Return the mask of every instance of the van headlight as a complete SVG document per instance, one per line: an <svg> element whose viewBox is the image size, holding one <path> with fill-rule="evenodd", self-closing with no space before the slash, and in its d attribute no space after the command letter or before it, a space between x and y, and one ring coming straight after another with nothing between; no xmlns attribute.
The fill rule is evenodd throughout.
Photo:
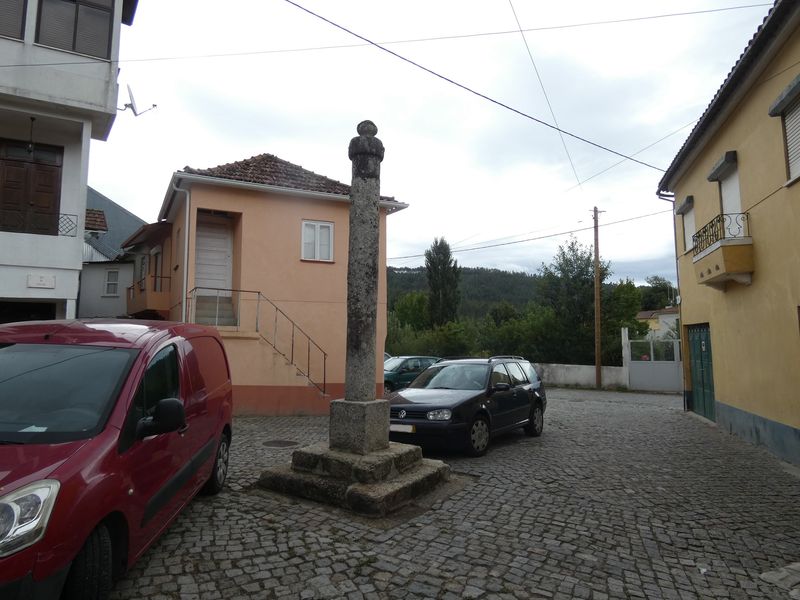
<svg viewBox="0 0 800 600"><path fill-rule="evenodd" d="M451 410L449 409L441 409L437 410L434 410L427 413L427 420L441 421L450 420L452 415Z"/></svg>
<svg viewBox="0 0 800 600"><path fill-rule="evenodd" d="M43 537L61 484L55 480L42 480L19 489L0 498L0 558L7 556L23 549L37 542Z"/></svg>

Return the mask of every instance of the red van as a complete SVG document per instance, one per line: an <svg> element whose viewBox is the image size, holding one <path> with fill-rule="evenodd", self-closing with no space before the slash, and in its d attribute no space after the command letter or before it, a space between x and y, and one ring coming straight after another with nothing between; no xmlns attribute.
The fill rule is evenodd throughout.
<svg viewBox="0 0 800 600"><path fill-rule="evenodd" d="M0 598L6 600L75 598L93 600L107 597L114 579L133 564L198 492L218 493L225 483L231 437L232 392L229 365L217 330L197 325L153 321L89 320L85 321L43 321L0 325Z"/></svg>

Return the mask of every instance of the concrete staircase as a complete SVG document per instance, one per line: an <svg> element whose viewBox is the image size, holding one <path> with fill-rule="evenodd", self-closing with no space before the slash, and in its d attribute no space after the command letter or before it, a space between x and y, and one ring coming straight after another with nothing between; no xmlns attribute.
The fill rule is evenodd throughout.
<svg viewBox="0 0 800 600"><path fill-rule="evenodd" d="M194 315L194 323L218 326L234 326L238 324L233 309L232 298L229 296L197 296L195 300Z"/></svg>

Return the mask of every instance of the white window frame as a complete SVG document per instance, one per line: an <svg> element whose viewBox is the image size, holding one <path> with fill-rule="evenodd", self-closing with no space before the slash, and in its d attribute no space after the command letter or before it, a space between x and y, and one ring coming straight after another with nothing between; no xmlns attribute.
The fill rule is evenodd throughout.
<svg viewBox="0 0 800 600"><path fill-rule="evenodd" d="M301 224L301 259L305 261L333 262L334 258L334 223L326 221L303 220ZM329 256L321 256L320 245L320 231L324 228L329 229ZM306 252L307 236L306 232L309 225L314 227L314 234L313 245L314 243L313 256Z"/></svg>
<svg viewBox="0 0 800 600"><path fill-rule="evenodd" d="M105 273L104 284L104 296L115 297L119 297L120 271L119 269L106 269ZM116 281L110 281L108 276L112 273L116 273ZM110 293L109 288L110 284L111 285L115 286L115 291Z"/></svg>

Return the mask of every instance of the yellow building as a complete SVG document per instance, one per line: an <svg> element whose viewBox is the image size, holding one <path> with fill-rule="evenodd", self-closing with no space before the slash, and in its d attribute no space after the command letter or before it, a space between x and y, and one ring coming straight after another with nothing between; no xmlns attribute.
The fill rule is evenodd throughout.
<svg viewBox="0 0 800 600"><path fill-rule="evenodd" d="M343 397L345 374L350 187L265 153L256 157L208 169L187 169L174 173L159 213L159 222L145 226L122 244L135 265L134 285L128 290L128 314L139 317L151 317L215 325L220 331L231 363L235 412L266 414L328 414L330 399ZM386 215L408 206L384 196L380 202L380 232L376 372L376 398L383 394L383 348L386 332Z"/></svg>
<svg viewBox="0 0 800 600"><path fill-rule="evenodd" d="M674 202L686 403L690 409L718 423L721 427L769 450L782 459L800 464L800 183L800 26L800 1L778 0L725 80L659 184L659 195Z"/></svg>

